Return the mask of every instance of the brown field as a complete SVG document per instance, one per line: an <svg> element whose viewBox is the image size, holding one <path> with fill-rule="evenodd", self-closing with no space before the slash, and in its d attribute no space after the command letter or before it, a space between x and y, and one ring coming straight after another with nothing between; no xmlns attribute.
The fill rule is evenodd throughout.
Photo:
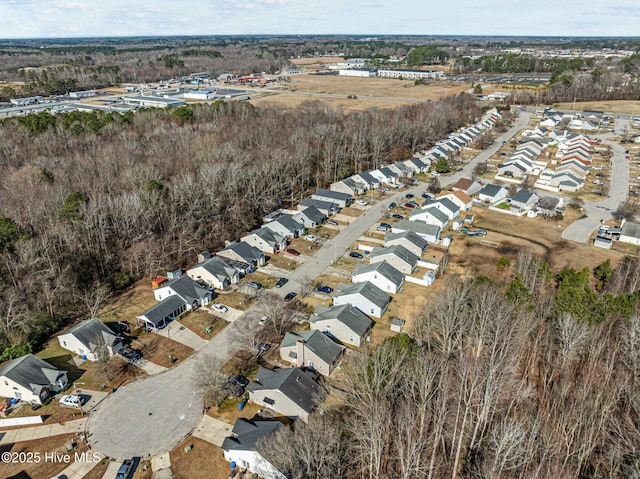
<svg viewBox="0 0 640 479"><path fill-rule="evenodd" d="M171 468L176 479L225 479L229 477L230 468L223 456L222 450L212 444L198 438L190 437L170 452ZM184 448L190 444L192 448L190 452L185 452Z"/></svg>
<svg viewBox="0 0 640 479"><path fill-rule="evenodd" d="M333 64L345 61L344 60L344 57L338 56L334 56L332 57L320 57L300 58L290 59L290 62L296 65L306 65L319 64L317 65L324 64Z"/></svg>
<svg viewBox="0 0 640 479"><path fill-rule="evenodd" d="M227 326L228 323L224 320L220 319L213 315L202 309L191 312L182 317L179 322L188 328L202 338L206 340L210 339ZM205 333L208 327L212 328L211 333Z"/></svg>
<svg viewBox="0 0 640 479"><path fill-rule="evenodd" d="M573 102L566 102L553 104L554 108L567 110L568 109L582 110L587 109L603 111L607 113L632 114L636 114L640 113L640 100L612 100L610 101L598 101L576 102L574 107Z"/></svg>
<svg viewBox="0 0 640 479"><path fill-rule="evenodd" d="M142 334L137 340L143 344L141 350L145 359L164 367L171 367L176 364L171 362L169 356L171 356L179 361L183 361L194 353L193 349L183 344L151 332Z"/></svg>

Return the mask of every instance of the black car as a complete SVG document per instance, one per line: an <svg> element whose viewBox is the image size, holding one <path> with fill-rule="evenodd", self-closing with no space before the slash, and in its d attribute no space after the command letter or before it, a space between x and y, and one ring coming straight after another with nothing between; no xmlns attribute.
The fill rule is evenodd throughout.
<svg viewBox="0 0 640 479"><path fill-rule="evenodd" d="M390 203L388 208L391 209L395 208L398 205L394 202L393 202L391 203Z"/></svg>
<svg viewBox="0 0 640 479"><path fill-rule="evenodd" d="M363 257L363 255L357 252L351 252L349 256L353 258L362 259Z"/></svg>
<svg viewBox="0 0 640 479"><path fill-rule="evenodd" d="M393 214L392 217L396 219L405 219L403 215L397 214Z"/></svg>
<svg viewBox="0 0 640 479"><path fill-rule="evenodd" d="M410 199L414 198L414 195L412 194L406 194L405 197L406 199Z"/></svg>
<svg viewBox="0 0 640 479"><path fill-rule="evenodd" d="M326 221L328 225L329 224L334 226L338 226L338 223L335 221L330 219Z"/></svg>
<svg viewBox="0 0 640 479"><path fill-rule="evenodd" d="M262 288L262 284L259 283L254 281L255 282L248 282L246 285L247 287L258 290Z"/></svg>
<svg viewBox="0 0 640 479"><path fill-rule="evenodd" d="M276 288L280 288L285 285L288 281L288 279L283 277L281 277L277 282L275 285Z"/></svg>
<svg viewBox="0 0 640 479"><path fill-rule="evenodd" d="M229 376L228 381L229 384L237 386L245 387L247 386L249 382L244 376L240 375L232 375L234 376Z"/></svg>
<svg viewBox="0 0 640 479"><path fill-rule="evenodd" d="M293 292L290 292L284 297L284 301L287 302L291 301L293 298L297 296L297 293Z"/></svg>
<svg viewBox="0 0 640 479"><path fill-rule="evenodd" d="M135 361L141 358L142 354L138 351L128 347L123 347L117 352L126 359L130 361Z"/></svg>

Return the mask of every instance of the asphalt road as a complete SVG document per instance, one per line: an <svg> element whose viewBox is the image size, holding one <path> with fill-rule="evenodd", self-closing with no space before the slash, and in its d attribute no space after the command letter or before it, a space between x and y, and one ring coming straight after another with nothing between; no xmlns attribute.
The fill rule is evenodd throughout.
<svg viewBox="0 0 640 479"><path fill-rule="evenodd" d="M104 400L90 416L88 426L89 440L93 448L109 457L122 460L134 456L149 457L172 448L184 439L200 422L203 412L203 397L194 391L192 380L194 367L199 356L205 354L213 355L223 360L229 358L239 347L232 339L232 327L227 327L219 333L199 352L185 361L162 373L145 377L120 388ZM425 190L425 183L419 183L414 187L398 192L391 197L372 205L362 214L289 275L289 282L282 288L272 290L283 296L290 291L300 292L300 279L317 277L338 257L383 216L391 202L401 203L408 192L418 196ZM530 114L524 112L514 126L504 133L489 147L468 163L461 172L440 179L443 184L453 183L463 176L469 176L477 163L486 160L497 151L503 141L507 141L527 124ZM239 325L256 317L260 305L259 301L236 321Z"/></svg>

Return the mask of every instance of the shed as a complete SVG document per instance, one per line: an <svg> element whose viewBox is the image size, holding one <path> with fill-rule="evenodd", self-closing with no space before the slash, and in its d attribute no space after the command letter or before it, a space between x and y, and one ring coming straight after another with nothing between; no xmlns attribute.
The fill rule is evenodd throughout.
<svg viewBox="0 0 640 479"><path fill-rule="evenodd" d="M391 325L390 327L391 331L397 332L400 333L405 325L405 321L399 318L395 317L391 319Z"/></svg>

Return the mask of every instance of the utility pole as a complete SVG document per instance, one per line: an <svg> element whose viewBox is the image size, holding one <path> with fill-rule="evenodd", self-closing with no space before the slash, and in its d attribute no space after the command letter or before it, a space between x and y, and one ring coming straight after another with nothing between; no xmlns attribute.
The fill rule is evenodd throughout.
<svg viewBox="0 0 640 479"><path fill-rule="evenodd" d="M75 394L78 398L79 410L80 408L81 415L84 415L84 412L82 408L82 399L79 394L77 388L77 384L84 385L86 384L83 382L74 382L73 384L74 388L74 392Z"/></svg>

